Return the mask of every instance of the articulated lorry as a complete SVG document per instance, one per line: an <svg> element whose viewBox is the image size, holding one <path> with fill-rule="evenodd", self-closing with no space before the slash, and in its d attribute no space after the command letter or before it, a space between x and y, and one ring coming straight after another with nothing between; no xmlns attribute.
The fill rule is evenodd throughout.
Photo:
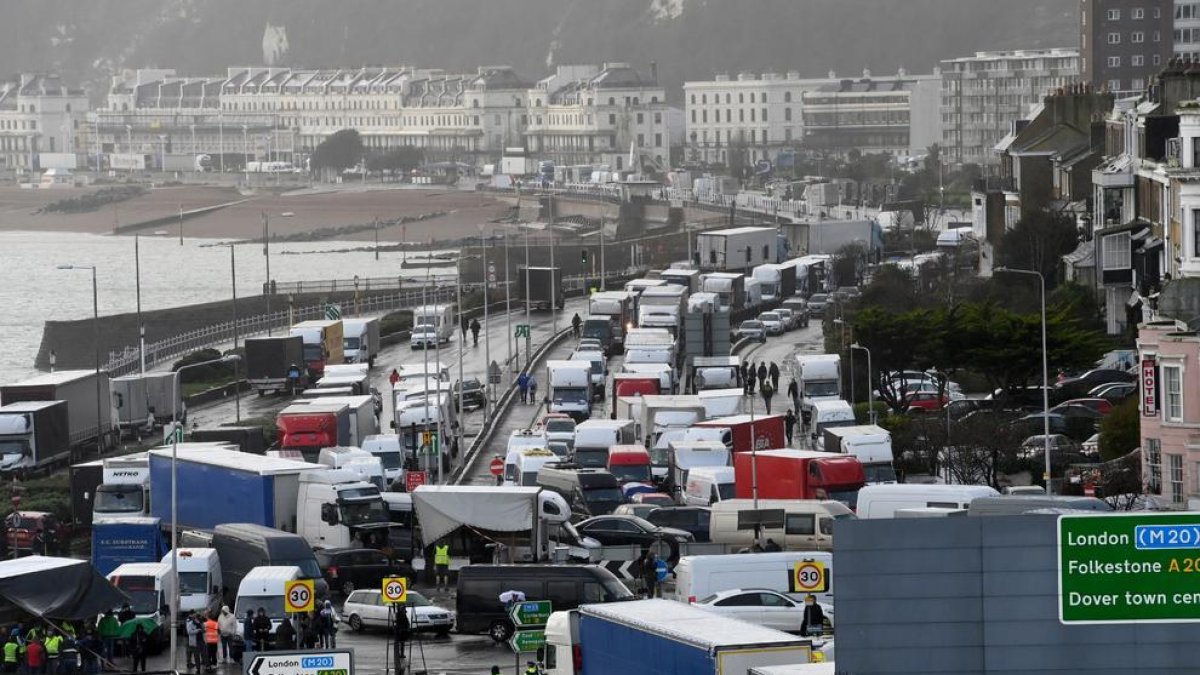
<svg viewBox="0 0 1200 675"><path fill-rule="evenodd" d="M339 364L344 363L344 339L343 324L341 320L316 320L302 322L291 327L290 335L299 335L303 341L303 355L310 379L314 380L324 375L325 365Z"/></svg>
<svg viewBox="0 0 1200 675"><path fill-rule="evenodd" d="M154 426L166 424L172 421L173 414L178 414L180 422L186 421L186 411L180 391L175 387L175 375L172 371L160 373L144 373L112 378L110 383L113 402L116 408L118 425L124 434L131 435L147 428L149 419L153 416Z"/></svg>
<svg viewBox="0 0 1200 675"><path fill-rule="evenodd" d="M606 354L620 353L624 346L625 331L633 326L636 315L633 295L625 291L606 291L592 294L589 299L589 317L583 328L583 337L592 337L600 339L604 344Z"/></svg>
<svg viewBox="0 0 1200 675"><path fill-rule="evenodd" d="M560 311L565 305L565 299L563 289L561 268L553 267L529 267L519 266L518 271L518 298L528 298L530 309L545 310L550 310L552 305Z"/></svg>
<svg viewBox="0 0 1200 675"><path fill-rule="evenodd" d="M308 381L305 354L304 337L295 334L286 336L262 337L246 338L243 343L246 363L246 376L249 386L257 391L260 395L287 390L291 387L305 387ZM289 376L294 367L300 375L293 381Z"/></svg>
<svg viewBox="0 0 1200 675"><path fill-rule="evenodd" d="M373 367L380 350L380 320L376 318L343 319L344 336L343 341L344 358L346 363L362 363Z"/></svg>
<svg viewBox="0 0 1200 675"><path fill-rule="evenodd" d="M108 450L116 443L115 418L107 373L86 370L74 370L44 374L19 383L0 386L0 473L46 469L65 463L73 450L94 449Z"/></svg>
<svg viewBox="0 0 1200 675"><path fill-rule="evenodd" d="M164 535L162 519L147 517L122 517L94 523L92 530L92 539L91 562L100 574L107 575L122 564L129 563L157 563L169 549L169 541Z"/></svg>

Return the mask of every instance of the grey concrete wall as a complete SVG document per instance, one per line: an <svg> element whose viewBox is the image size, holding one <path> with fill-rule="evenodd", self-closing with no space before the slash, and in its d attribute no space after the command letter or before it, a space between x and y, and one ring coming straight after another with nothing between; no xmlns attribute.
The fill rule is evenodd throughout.
<svg viewBox="0 0 1200 675"><path fill-rule="evenodd" d="M1057 617L1056 516L1015 516L1009 517L870 520L838 523L835 534L838 586L836 598L837 672L841 675L884 673L1025 674L1152 675L1200 672L1200 624L1061 625Z"/></svg>

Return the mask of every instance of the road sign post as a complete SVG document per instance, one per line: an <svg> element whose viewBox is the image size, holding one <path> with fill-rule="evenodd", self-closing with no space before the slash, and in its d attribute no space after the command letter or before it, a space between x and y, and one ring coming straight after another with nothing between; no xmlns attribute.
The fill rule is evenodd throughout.
<svg viewBox="0 0 1200 675"><path fill-rule="evenodd" d="M508 642L517 658L518 667L520 653L533 652L546 645L545 632L545 625L552 611L552 603L548 601L524 601L512 605L509 610L509 616L516 630Z"/></svg>
<svg viewBox="0 0 1200 675"><path fill-rule="evenodd" d="M428 472L419 470L411 470L406 473L405 478L405 486L407 492L411 493L419 486L427 484L428 480Z"/></svg>
<svg viewBox="0 0 1200 675"><path fill-rule="evenodd" d="M1131 513L1096 516L1060 516L1058 520L1058 615L1062 624L1088 624L1149 622L1170 623L1200 622L1200 514L1165 514Z"/></svg>
<svg viewBox="0 0 1200 675"><path fill-rule="evenodd" d="M392 605L397 604L403 604L407 602L408 584L407 578L391 576L382 578L382 597L384 604Z"/></svg>
<svg viewBox="0 0 1200 675"><path fill-rule="evenodd" d="M823 563L812 561L802 561L794 564L789 582L789 593L825 593L828 589L828 577L826 569Z"/></svg>
<svg viewBox="0 0 1200 675"><path fill-rule="evenodd" d="M275 651L255 654L254 659L246 659L243 664L245 675L354 675L354 658L352 649L326 649L311 651Z"/></svg>
<svg viewBox="0 0 1200 675"><path fill-rule="evenodd" d="M303 579L285 582L285 613L306 613L314 610L315 602L314 581L310 579Z"/></svg>
<svg viewBox="0 0 1200 675"><path fill-rule="evenodd" d="M501 476L504 468L504 459L498 456L493 458L489 464L489 470L492 476Z"/></svg>

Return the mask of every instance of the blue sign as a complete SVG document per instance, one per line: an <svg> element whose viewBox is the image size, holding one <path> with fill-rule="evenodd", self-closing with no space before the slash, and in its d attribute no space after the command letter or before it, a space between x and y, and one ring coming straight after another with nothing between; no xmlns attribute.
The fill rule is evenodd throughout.
<svg viewBox="0 0 1200 675"><path fill-rule="evenodd" d="M1170 525L1141 525L1135 527L1135 549L1140 550L1191 549L1200 548L1200 525L1186 524L1172 524Z"/></svg>
<svg viewBox="0 0 1200 675"><path fill-rule="evenodd" d="M668 573L668 567L666 562L660 559L658 559L655 564L656 570L656 577L659 582L662 582L666 580Z"/></svg>

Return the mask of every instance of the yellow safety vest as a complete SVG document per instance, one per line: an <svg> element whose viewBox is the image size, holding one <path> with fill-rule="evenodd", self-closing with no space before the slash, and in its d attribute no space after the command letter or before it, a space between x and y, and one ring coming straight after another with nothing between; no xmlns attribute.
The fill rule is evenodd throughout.
<svg viewBox="0 0 1200 675"><path fill-rule="evenodd" d="M60 652L63 639L61 636L54 635L47 638L45 642L45 646L48 656L57 656Z"/></svg>
<svg viewBox="0 0 1200 675"><path fill-rule="evenodd" d="M435 547L435 559L434 561L436 565L450 565L450 550L448 545L440 545Z"/></svg>
<svg viewBox="0 0 1200 675"><path fill-rule="evenodd" d="M18 658L19 646L15 641L11 641L4 644L4 663L18 663Z"/></svg>

